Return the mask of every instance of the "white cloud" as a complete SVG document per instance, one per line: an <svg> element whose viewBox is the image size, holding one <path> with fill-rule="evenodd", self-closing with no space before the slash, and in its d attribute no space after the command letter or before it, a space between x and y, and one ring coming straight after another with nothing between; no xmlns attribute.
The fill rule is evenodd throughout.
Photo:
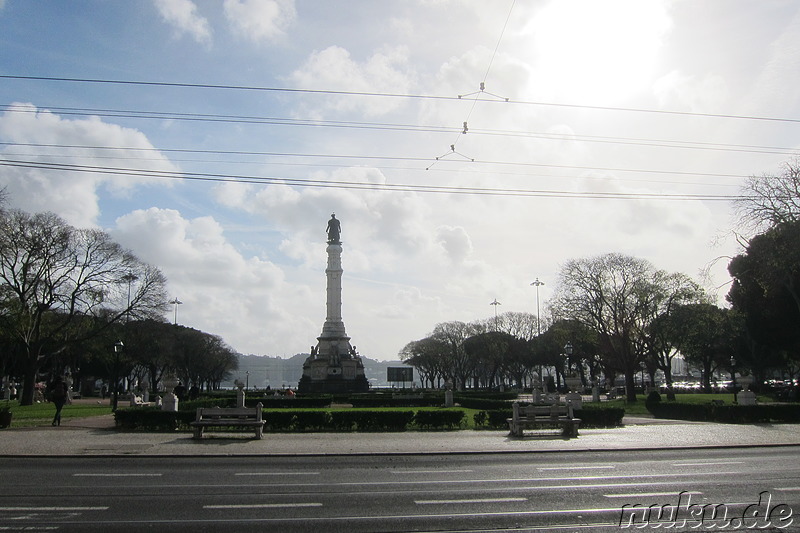
<svg viewBox="0 0 800 533"><path fill-rule="evenodd" d="M713 73L709 73L699 79L694 76L685 75L677 71L673 71L657 79L653 87L653 91L661 108L673 110L685 110L693 112L712 112L719 109L725 109L729 90L723 77Z"/></svg>
<svg viewBox="0 0 800 533"><path fill-rule="evenodd" d="M321 89L335 91L402 94L410 92L414 75L408 60L408 50L404 47L384 48L375 52L362 63L354 59L349 51L339 46L331 46L320 51L313 52L302 66L291 74L290 80L297 88ZM395 111L402 100L370 97L343 97L331 96L326 102L326 108L341 112L349 112L360 110L371 116L377 116Z"/></svg>
<svg viewBox="0 0 800 533"><path fill-rule="evenodd" d="M181 36L186 33L199 43L204 44L210 44L212 35L212 31L208 20L204 17L199 15L197 11L197 7L192 0L153 0L156 7L163 20L172 26L177 36Z"/></svg>
<svg viewBox="0 0 800 533"><path fill-rule="evenodd" d="M274 40L284 35L289 26L294 22L296 15L294 0L225 0L224 5L225 14L231 26L235 33L241 33L245 38L255 42L260 42L266 40Z"/></svg>
<svg viewBox="0 0 800 533"><path fill-rule="evenodd" d="M65 218L71 224L82 227L95 225L99 214L98 189L102 186L118 197L127 195L140 185L158 183L153 180L133 175L115 176L92 171L100 167L113 167L145 171L158 170L173 171L177 170L150 142L141 131L104 122L97 117L78 119L65 119L47 110L39 109L29 103L13 103L0 118L0 139L12 143L0 151L6 159L27 162L28 168L3 167L0 171L0 183L7 187L14 205L30 212L53 211ZM35 168L29 165L47 166L51 164L68 165L75 170Z"/></svg>
<svg viewBox="0 0 800 533"><path fill-rule="evenodd" d="M110 232L116 241L135 252L140 259L158 266L168 279L170 290L183 303L178 309L178 322L215 334L222 334L226 341L236 349L248 353L270 353L275 346L295 346L299 352L318 334L319 325L309 320L305 313L312 305L310 292L303 283L289 284L280 268L268 261L242 256L227 240L220 224L213 217L184 218L177 210L150 208L133 212L119 218Z"/></svg>

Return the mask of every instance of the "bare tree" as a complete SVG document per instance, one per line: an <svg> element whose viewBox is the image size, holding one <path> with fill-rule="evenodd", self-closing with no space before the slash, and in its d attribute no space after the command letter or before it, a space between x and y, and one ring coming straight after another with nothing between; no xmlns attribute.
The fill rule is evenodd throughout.
<svg viewBox="0 0 800 533"><path fill-rule="evenodd" d="M554 313L560 318L577 320L598 333L602 350L610 356L610 360L614 367L623 372L625 376L628 402L636 401L634 377L645 354L645 348L641 334L645 327L645 321L653 304L653 277L656 271L651 264L644 260L620 254L608 254L594 258L569 261L561 270L553 305Z"/></svg>
<svg viewBox="0 0 800 533"><path fill-rule="evenodd" d="M24 365L24 376L21 404L32 404L37 374L47 361L73 344L90 338L124 317L134 316L143 318L162 315L168 308L165 290L166 280L159 270L140 261L101 231L76 229L51 212L31 215L17 209L0 214L0 323L20 346Z"/></svg>
<svg viewBox="0 0 800 533"><path fill-rule="evenodd" d="M800 220L800 158L796 157L784 163L779 174L764 174L760 176L752 176L745 181L741 195L735 202L735 210L748 230L761 230L778 225L782 223Z"/></svg>

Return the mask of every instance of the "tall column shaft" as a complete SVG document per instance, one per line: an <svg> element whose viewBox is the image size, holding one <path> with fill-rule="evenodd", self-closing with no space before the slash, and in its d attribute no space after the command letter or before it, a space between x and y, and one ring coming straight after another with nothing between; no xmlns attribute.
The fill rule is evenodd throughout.
<svg viewBox="0 0 800 533"><path fill-rule="evenodd" d="M325 323L323 327L322 337L346 337L345 328L342 319L342 276L343 270L341 266L342 245L338 244L329 244L327 248L328 258L328 264L326 269L327 285L327 304L326 306L327 314Z"/></svg>

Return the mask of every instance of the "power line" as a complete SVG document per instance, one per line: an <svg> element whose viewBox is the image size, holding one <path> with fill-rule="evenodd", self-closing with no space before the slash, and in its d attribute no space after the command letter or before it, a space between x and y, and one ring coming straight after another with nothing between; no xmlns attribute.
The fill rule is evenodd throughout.
<svg viewBox="0 0 800 533"><path fill-rule="evenodd" d="M117 150L151 152L217 154L267 156L301 158L314 158L348 160L378 160L420 162L430 160L427 158L403 156L365 155L277 152L251 151L235 151L196 149L121 147L51 144L0 142L0 145L80 149L103 150ZM737 179L748 178L748 175L719 173L698 172L610 167L569 165L513 161L481 160L476 159L469 162L479 165L544 168L554 168L570 170L618 172L648 174L659 174Z"/></svg>
<svg viewBox="0 0 800 533"><path fill-rule="evenodd" d="M528 189L441 186L433 185L398 184L312 179L207 173L197 173L83 165L76 165L18 160L0 160L0 166L69 172L79 172L160 179L258 184L273 184L306 187L350 189L380 191L476 195L493 196L568 198L585 199L652 200L679 200L732 201L741 196L729 195L602 192L600 191L584 192Z"/></svg>
<svg viewBox="0 0 800 533"><path fill-rule="evenodd" d="M39 76L0 75L0 79L100 84L182 88L210 89L307 94L351 96L451 101L459 101L458 96L449 96L407 93L397 93L333 90L287 88L277 87L195 83L166 82L149 81ZM537 101L513 100L487 100L480 100L489 103L504 103L519 105L539 106L637 113L740 120L791 123L800 123L800 119L762 116L695 112L625 107L605 106Z"/></svg>
<svg viewBox="0 0 800 533"><path fill-rule="evenodd" d="M448 126L349 121L340 121L237 115L186 113L89 108L70 108L51 106L42 106L34 111L29 106L10 105L0 105L4 111L19 113L34 113L41 109L56 112L60 115L79 116L96 116L118 118L194 121L318 127L324 127L436 133L462 133L460 129ZM800 152L796 148L768 146L733 144L646 138L598 136L575 134L564 134L514 130L470 128L469 132L473 135L532 138L558 141L585 142L665 148L750 153L793 156ZM429 158L419 158L423 161L429 161Z"/></svg>

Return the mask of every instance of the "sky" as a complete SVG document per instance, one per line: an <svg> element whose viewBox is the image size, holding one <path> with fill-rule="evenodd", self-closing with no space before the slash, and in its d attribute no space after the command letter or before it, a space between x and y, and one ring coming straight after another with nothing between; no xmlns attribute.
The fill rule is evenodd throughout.
<svg viewBox="0 0 800 533"><path fill-rule="evenodd" d="M219 336L240 353L288 357L314 346L325 319L326 223L334 211L342 223L342 316L351 341L365 357L391 361L408 342L426 337L439 322L489 320L498 312L537 312L537 291L543 317L565 262L615 252L646 259L659 269L690 275L724 305L729 282L727 260L740 251L732 202L747 177L774 173L800 149L800 3L792 0L492 0L307 0L224 0L48 1L0 0L0 186L6 187L10 205L31 212L52 211L77 227L100 228L167 276L170 299L180 300L163 318Z"/></svg>

